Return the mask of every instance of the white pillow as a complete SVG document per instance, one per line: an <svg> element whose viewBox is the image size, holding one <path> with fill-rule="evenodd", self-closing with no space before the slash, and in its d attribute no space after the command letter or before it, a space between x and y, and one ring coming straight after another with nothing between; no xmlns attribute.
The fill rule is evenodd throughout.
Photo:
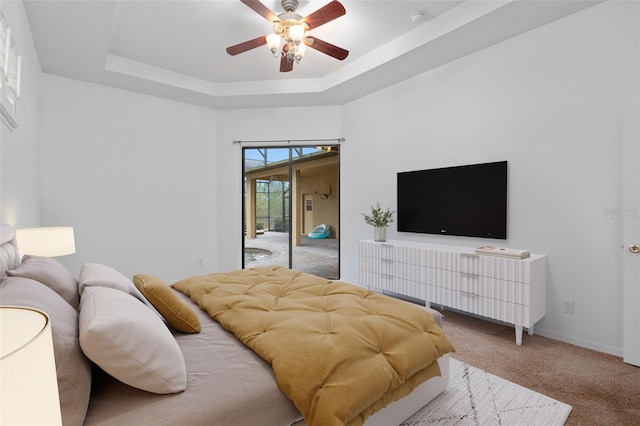
<svg viewBox="0 0 640 426"><path fill-rule="evenodd" d="M106 265L91 263L84 263L81 269L79 280L79 292L81 296L85 287L91 287L96 286L113 288L130 294L145 303L146 299L142 294L128 278L118 271Z"/></svg>
<svg viewBox="0 0 640 426"><path fill-rule="evenodd" d="M81 296L85 288L90 287L108 287L130 294L142 302L157 315L162 318L161 314L157 310L136 287L133 282L117 270L105 265L92 263L84 263L81 270L80 276L78 281L79 285L79 293Z"/></svg>
<svg viewBox="0 0 640 426"><path fill-rule="evenodd" d="M146 391L160 394L177 393L187 388L186 369L183 355L174 337L157 315L129 294L112 288L95 286L84 288L81 298L79 321L79 333L80 345L85 355L110 375L126 384Z"/></svg>

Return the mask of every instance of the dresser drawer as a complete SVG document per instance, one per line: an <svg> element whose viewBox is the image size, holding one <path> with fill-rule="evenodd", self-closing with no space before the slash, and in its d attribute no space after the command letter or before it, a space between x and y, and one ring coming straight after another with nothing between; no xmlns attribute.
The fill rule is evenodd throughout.
<svg viewBox="0 0 640 426"><path fill-rule="evenodd" d="M492 299L508 302L525 306L530 306L530 285L526 283L509 281L500 279L476 275L464 273L459 273L459 288L461 292L469 294L477 295Z"/></svg>
<svg viewBox="0 0 640 426"><path fill-rule="evenodd" d="M494 319L512 324L519 324L525 327L529 327L532 325L530 319L530 311L529 307L509 302L492 299L482 296L460 292L459 294L453 294L450 296L456 306L451 306L456 309L478 315Z"/></svg>

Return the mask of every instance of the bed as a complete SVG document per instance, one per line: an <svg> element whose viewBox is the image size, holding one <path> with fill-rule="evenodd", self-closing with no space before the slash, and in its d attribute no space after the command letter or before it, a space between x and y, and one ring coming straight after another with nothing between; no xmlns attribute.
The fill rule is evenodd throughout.
<svg viewBox="0 0 640 426"><path fill-rule="evenodd" d="M179 424L184 425L318 425L341 424L398 425L446 389L449 375L449 353L454 350L442 332L442 317L434 311L374 293L350 284L325 280L283 268L262 268L191 277L169 286L157 277L141 274L130 279L107 265L85 263L78 279L55 259L18 255L13 227L2 225L0 252L0 300L3 305L30 306L47 312L51 316L63 425ZM344 311L350 317L366 319L365 329L358 334L366 347L352 349L345 340L331 346L331 356L317 355L312 367L297 363L316 354L312 341L326 342L353 328L347 317L337 315ZM348 393L361 395L361 400L329 414L345 396L337 391L346 381L351 383ZM288 334L279 334L285 323L298 323L298 332L311 328L316 336L296 335L293 345ZM399 332L380 333L379 327L394 327L403 322ZM267 333L280 336L274 347L266 344ZM390 315L385 311L387 300L402 313ZM272 288L262 287L276 278L289 281ZM278 305L277 312L265 313L264 302ZM351 305L349 300L365 299L367 308ZM380 385L388 387L371 399L372 389ZM407 331L409 338L402 338L406 324L423 331ZM311 307L301 307L301 299L312 299ZM282 316L283 311L292 311L294 316ZM342 358L354 358L349 366ZM358 369L364 369L364 374L356 378ZM253 324L254 328L244 329L244 324ZM377 311L357 314L363 309ZM319 382L310 387L310 378ZM364 357L351 356L362 351ZM433 336L434 344L424 336ZM294 371L288 377L281 372Z"/></svg>

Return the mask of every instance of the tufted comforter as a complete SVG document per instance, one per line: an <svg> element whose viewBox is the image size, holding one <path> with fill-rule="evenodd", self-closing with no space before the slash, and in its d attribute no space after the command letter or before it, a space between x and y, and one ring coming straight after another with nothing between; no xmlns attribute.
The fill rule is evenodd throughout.
<svg viewBox="0 0 640 426"><path fill-rule="evenodd" d="M187 295L220 324L272 365L279 387L294 403L310 426L359 425L370 415L397 399L407 395L417 386L431 377L440 375L437 358L454 350L433 317L420 307L366 290L343 282L327 280L316 276L279 267L265 267L189 278L175 283L173 287Z"/></svg>

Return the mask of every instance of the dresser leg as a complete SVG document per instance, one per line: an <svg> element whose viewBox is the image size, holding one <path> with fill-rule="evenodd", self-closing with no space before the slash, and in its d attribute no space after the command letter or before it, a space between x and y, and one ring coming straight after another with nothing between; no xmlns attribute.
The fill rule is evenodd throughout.
<svg viewBox="0 0 640 426"><path fill-rule="evenodd" d="M534 327L532 324L528 329L528 333L531 337L534 333Z"/></svg>
<svg viewBox="0 0 640 426"><path fill-rule="evenodd" d="M516 339L516 343L517 345L521 345L522 344L522 340L523 326L521 325L515 325Z"/></svg>

